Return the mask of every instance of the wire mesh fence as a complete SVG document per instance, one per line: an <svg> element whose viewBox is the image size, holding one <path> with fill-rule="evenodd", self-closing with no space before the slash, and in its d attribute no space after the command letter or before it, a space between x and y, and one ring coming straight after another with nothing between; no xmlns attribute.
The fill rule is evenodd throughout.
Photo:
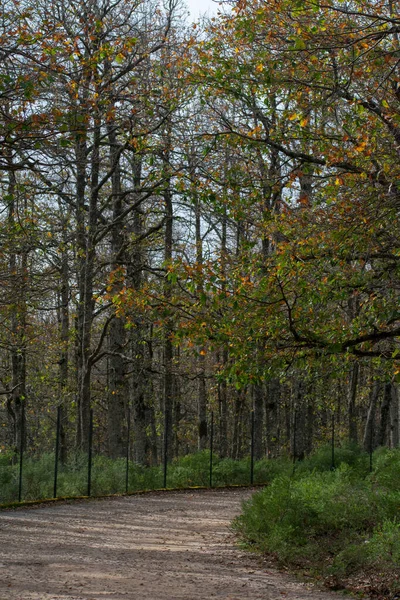
<svg viewBox="0 0 400 600"><path fill-rule="evenodd" d="M20 446L13 452L0 451L0 505L62 497L100 496L114 494L126 494L142 491L168 488L207 487L266 484L272 480L276 472L294 474L301 464L289 456L286 450L272 460L265 455L260 458L257 434L265 434L257 425L254 411L250 412L243 440L240 456L233 457L221 456L215 416L213 412L209 414L206 440L201 451L192 446L191 451L178 454L167 434L168 428L167 418L162 420L164 428L159 432L159 450L156 461L134 461L134 448L135 440L132 434L131 415L127 414L124 449L119 458L110 458L104 450L105 445L100 426L92 408L89 418L86 449L77 451L71 436L69 445L66 449L62 433L62 412L60 406L51 416L51 426L47 431L48 445L41 451L36 444L32 449L25 440L30 439L21 434ZM335 431L335 420L332 416L329 448L326 454L327 468L335 469L338 464L337 454L340 450L340 442ZM370 443L368 471L372 470L373 447ZM294 427L292 433L292 447L295 448L298 429Z"/></svg>
<svg viewBox="0 0 400 600"><path fill-rule="evenodd" d="M54 418L53 449L49 448L42 452L23 445L21 435L21 444L16 453L2 452L0 456L0 504L65 497L95 496L130 493L142 490L153 490L166 488L207 487L234 485L249 485L266 483L268 479L268 459L255 460L255 427L254 414L251 415L249 437L245 444L248 448L240 458L221 457L216 450L214 413L209 414L208 438L205 449L189 453L183 456L174 456L164 430L160 436L160 455L157 463L150 466L132 461L132 442L130 414L127 419L125 456L112 460L103 452L99 451L101 444L96 444L95 414L91 409L90 416L87 448L83 451L77 451L71 447L66 453L60 451L61 437L61 411L59 407ZM62 454L66 454L67 458L63 459Z"/></svg>

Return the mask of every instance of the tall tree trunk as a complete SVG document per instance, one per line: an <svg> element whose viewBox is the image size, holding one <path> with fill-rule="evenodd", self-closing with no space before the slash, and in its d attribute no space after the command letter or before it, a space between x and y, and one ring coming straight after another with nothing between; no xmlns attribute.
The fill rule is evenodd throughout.
<svg viewBox="0 0 400 600"><path fill-rule="evenodd" d="M23 407L26 402L26 343L27 309L26 302L28 267L27 263L28 255L25 241L17 236L16 227L16 203L17 183L11 155L9 152L8 159L9 172L8 189L9 202L8 213L8 227L11 238L10 242L9 269L11 286L10 293L11 346L11 390L7 399L7 408L12 427L14 451L19 452L20 448L26 448L26 417Z"/></svg>
<svg viewBox="0 0 400 600"><path fill-rule="evenodd" d="M78 292L78 302L75 321L77 393L77 420L76 445L78 450L83 450L87 447L89 422L90 400L90 393L84 383L89 350L91 325L86 318L92 315L86 315L86 307L87 287L91 287L90 275L87 271L89 257L88 253L85 206L87 161L87 144L86 135L79 133L76 140L75 150L76 170L76 223L77 235L76 244Z"/></svg>
<svg viewBox="0 0 400 600"><path fill-rule="evenodd" d="M384 393L383 400L381 405L380 424L378 431L377 440L377 446L384 446L387 440L388 436L388 429L389 423L390 409L392 398L392 382L386 382L384 388Z"/></svg>
<svg viewBox="0 0 400 600"><path fill-rule="evenodd" d="M364 431L363 442L363 446L366 451L369 452L371 448L375 448L375 438L377 434L376 427L376 410L380 392L381 386L378 381L374 381L371 389L370 394L369 404L366 422Z"/></svg>
<svg viewBox="0 0 400 600"><path fill-rule="evenodd" d="M392 386L392 397L390 417L391 425L390 424L391 436L391 446L394 448L398 448L400 445L400 406L399 391L397 386L394 383Z"/></svg>
<svg viewBox="0 0 400 600"><path fill-rule="evenodd" d="M100 119L99 115L95 113L92 150L89 207L87 229L84 218L85 184L82 185L83 194L78 193L79 242L83 245L78 245L79 263L79 301L77 315L78 329L77 333L78 343L78 402L77 445L79 450L86 451L88 447L89 435L89 426L91 402L91 373L93 364L91 358L92 329L94 310L94 303L93 292L96 248L95 239L97 231L97 219L100 165L100 144L101 138ZM78 152L77 163L79 167L79 177L86 177L86 168L83 172L86 158L86 143L78 145ZM81 156L84 151L85 156Z"/></svg>
<svg viewBox="0 0 400 600"><path fill-rule="evenodd" d="M266 406L265 405L266 414L266 424L267 454L268 458L275 458L279 455L280 439L279 407L280 403L281 386L278 379L273 379L267 383Z"/></svg>
<svg viewBox="0 0 400 600"><path fill-rule="evenodd" d="M167 428L163 435L167 437L168 448L171 449L172 445L173 419L173 396L174 386L173 363L173 345L172 341L173 327L170 319L167 318L164 328L164 391L163 395L164 401L164 417ZM163 194L165 207L165 223L164 246L164 261L166 268L166 275L164 279L164 295L166 304L169 304L172 296L172 284L168 277L168 268L172 261L173 245L173 207L170 180L168 175ZM168 145L170 142L168 135L167 146L164 152L164 165L165 173L169 175L170 167L169 163L170 153Z"/></svg>
<svg viewBox="0 0 400 600"><path fill-rule="evenodd" d="M68 226L68 216L63 216L62 229L63 242L62 248L60 274L59 313L59 322L61 347L59 363L59 381L61 417L60 422L60 441L59 454L61 463L65 464L67 460L67 441L66 436L67 416L68 412L67 407L68 383L69 371L69 322L70 282L68 252L68 238L67 234Z"/></svg>
<svg viewBox="0 0 400 600"><path fill-rule="evenodd" d="M218 383L218 396L219 418L219 454L221 458L227 458L229 450L228 437L228 391L226 379L224 379ZM226 349L223 349L222 354L222 362L224 366L228 360L228 353Z"/></svg>
<svg viewBox="0 0 400 600"><path fill-rule="evenodd" d="M305 453L307 455L311 453L313 449L314 436L315 422L315 410L314 395L311 391L307 396L307 421L306 442Z"/></svg>
<svg viewBox="0 0 400 600"><path fill-rule="evenodd" d="M294 383L293 388L293 404L292 427L292 434L291 438L292 448L292 455L294 459L301 460L305 457L307 450L307 407L306 388L305 384L301 379L297 378Z"/></svg>
<svg viewBox="0 0 400 600"><path fill-rule="evenodd" d="M242 457L243 445L244 412L245 400L245 390L236 390L235 394L234 409L233 435L232 444L232 457L235 459L239 459Z"/></svg>
<svg viewBox="0 0 400 600"><path fill-rule="evenodd" d="M126 347L126 337L125 320L116 313L109 326L109 350L110 354L109 365L110 366L107 423L109 454L111 458L118 458L126 455L126 443L125 426L127 414L128 395L127 362L125 357ZM110 163L113 204L113 226L111 234L111 246L113 279L111 283L113 296L118 295L126 284L125 261L125 244L126 246L124 223L122 216L123 209L120 166L119 161L120 149L117 138L114 124L108 124L108 135L110 146Z"/></svg>
<svg viewBox="0 0 400 600"><path fill-rule="evenodd" d="M219 424L219 453L221 458L227 458L229 450L228 437L228 390L226 379L218 383ZM224 292L226 285L225 278L227 254L227 215L226 206L224 205L221 227L221 273ZM224 369L228 362L228 351L225 346L222 350L222 359L221 368ZM218 363L220 362L220 358L218 357Z"/></svg>
<svg viewBox="0 0 400 600"><path fill-rule="evenodd" d="M134 327L130 330L129 337L131 364L130 392L129 393L132 405L133 443L133 455L135 462L142 465L157 464L157 443L152 439L155 426L154 408L149 404L150 390L149 372L153 358L152 327L148 327L140 316L133 314ZM132 241L127 259L127 286L139 292L144 284L143 270L145 261L145 254L141 240L144 232L144 216L141 209L139 195L135 193L133 200L135 207L129 227L129 231ZM134 190L140 190L142 174L142 159L138 156L134 155L131 161L132 176Z"/></svg>
<svg viewBox="0 0 400 600"><path fill-rule="evenodd" d="M359 363L355 362L352 367L350 375L350 383L348 395L348 427L349 441L356 444L358 443L357 419L356 410L356 402L358 385L359 375Z"/></svg>
<svg viewBox="0 0 400 600"><path fill-rule="evenodd" d="M264 385L260 383L253 386L254 412L254 456L256 460L260 460L264 454L263 450L264 416L265 392Z"/></svg>
<svg viewBox="0 0 400 600"><path fill-rule="evenodd" d="M174 385L173 394L173 433L172 456L177 458L180 454L181 443L180 432L180 422L182 418L181 389L180 383L180 379L175 373L173 380L173 387ZM174 358L175 362L179 365L180 361L180 349L181 348L177 347Z"/></svg>
<svg viewBox="0 0 400 600"><path fill-rule="evenodd" d="M201 348L197 358L198 368L197 410L198 428L198 450L204 450L207 446L207 438L208 434L207 427L207 393L205 376L206 360L204 348ZM195 232L196 254L196 266L202 277L203 255L203 246L201 230L201 204L197 190L197 186L195 168L193 164L189 164L191 185L191 192L194 204L195 216ZM199 297L204 293L201 279L196 289Z"/></svg>

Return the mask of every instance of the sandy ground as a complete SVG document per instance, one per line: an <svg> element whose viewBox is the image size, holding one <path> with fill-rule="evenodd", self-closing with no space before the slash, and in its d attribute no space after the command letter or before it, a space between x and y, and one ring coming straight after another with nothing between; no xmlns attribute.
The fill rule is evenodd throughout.
<svg viewBox="0 0 400 600"><path fill-rule="evenodd" d="M229 527L232 518L240 512L241 501L250 495L250 491L240 489L160 493L101 500L50 505L0 513L0 600L209 600L213 598L227 600L269 600L278 599L341 600L337 594L319 591L271 568L260 558L238 549Z"/></svg>

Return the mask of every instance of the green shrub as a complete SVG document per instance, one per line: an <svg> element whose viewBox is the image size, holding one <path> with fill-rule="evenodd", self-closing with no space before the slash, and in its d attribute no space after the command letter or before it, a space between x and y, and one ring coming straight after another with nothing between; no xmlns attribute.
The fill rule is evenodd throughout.
<svg viewBox="0 0 400 600"><path fill-rule="evenodd" d="M293 462L289 457L285 456L280 458L270 459L265 458L255 462L254 471L254 482L257 484L270 483L278 476L291 476L293 469Z"/></svg>
<svg viewBox="0 0 400 600"><path fill-rule="evenodd" d="M207 449L200 452L175 459L168 468L168 479L167 483L168 487L177 487L177 488L193 486L205 486L209 485L210 452ZM217 456L212 457L215 464L218 460Z"/></svg>
<svg viewBox="0 0 400 600"><path fill-rule="evenodd" d="M310 555L317 551L321 543L321 538L347 530L363 531L371 525L371 501L372 492L367 482L363 481L354 482L350 468L345 465L340 469L333 472L316 472L300 478L279 477L274 480L271 485L255 495L244 507L243 513L237 522L237 526L246 540L259 545L265 550L276 553L283 559L305 552Z"/></svg>
<svg viewBox="0 0 400 600"><path fill-rule="evenodd" d="M373 484L381 488L384 488L390 491L400 491L400 449L394 449L380 448L374 453L373 470L371 477Z"/></svg>
<svg viewBox="0 0 400 600"><path fill-rule="evenodd" d="M368 556L371 563L377 561L399 569L400 561L400 525L398 517L397 519L386 519L374 530L373 534L366 544L368 551Z"/></svg>
<svg viewBox="0 0 400 600"><path fill-rule="evenodd" d="M344 464L352 467L352 473L363 477L368 474L369 466L369 455L359 447L352 443L345 443L340 447L336 447L334 453L334 467L337 468ZM308 473L314 471L324 472L332 469L332 449L331 445L325 445L318 449L305 459L296 463L296 471L299 475Z"/></svg>
<svg viewBox="0 0 400 600"><path fill-rule="evenodd" d="M282 561L290 562L318 570L322 575L347 576L366 570L372 574L383 573L386 589L397 590L400 559L400 493L397 480L399 452L395 451L377 452L375 470L370 477L362 477L363 462L355 459L352 467L344 462L334 471L317 469L318 460L309 463L314 469L311 473L302 468L292 477L276 477L270 486L257 493L243 505L242 515L233 523L244 541L262 551L273 554Z"/></svg>

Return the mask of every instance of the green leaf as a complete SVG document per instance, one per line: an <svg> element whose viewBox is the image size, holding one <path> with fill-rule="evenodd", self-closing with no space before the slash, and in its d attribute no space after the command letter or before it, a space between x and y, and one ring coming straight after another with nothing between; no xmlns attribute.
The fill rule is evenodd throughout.
<svg viewBox="0 0 400 600"><path fill-rule="evenodd" d="M297 50L305 50L307 46L303 38L298 38L295 40L294 49Z"/></svg>

